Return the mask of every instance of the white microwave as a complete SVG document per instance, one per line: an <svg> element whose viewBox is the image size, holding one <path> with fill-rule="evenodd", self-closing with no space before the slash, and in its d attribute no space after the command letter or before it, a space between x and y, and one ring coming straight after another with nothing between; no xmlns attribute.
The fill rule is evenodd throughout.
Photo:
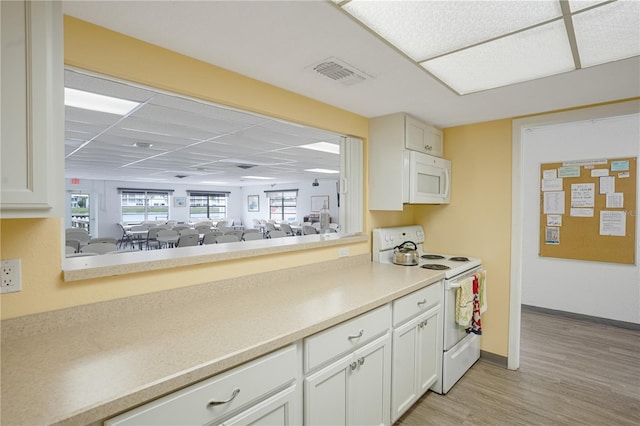
<svg viewBox="0 0 640 426"><path fill-rule="evenodd" d="M408 204L445 204L450 202L451 182L451 161L416 151L404 150L404 168L403 203Z"/></svg>

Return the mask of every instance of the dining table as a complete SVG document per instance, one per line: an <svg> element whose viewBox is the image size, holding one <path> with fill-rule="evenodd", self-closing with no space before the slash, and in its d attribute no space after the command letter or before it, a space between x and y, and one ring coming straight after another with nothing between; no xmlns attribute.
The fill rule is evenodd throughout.
<svg viewBox="0 0 640 426"><path fill-rule="evenodd" d="M142 246L145 241L146 241L148 233L148 229L144 230L134 230L136 231L131 230L127 231L127 234L131 239L134 249L137 242L139 245L139 249L142 250Z"/></svg>

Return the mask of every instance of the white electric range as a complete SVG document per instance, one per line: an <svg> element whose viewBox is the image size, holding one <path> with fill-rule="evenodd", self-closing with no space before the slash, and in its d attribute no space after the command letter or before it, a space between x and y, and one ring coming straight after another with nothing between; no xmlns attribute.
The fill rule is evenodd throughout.
<svg viewBox="0 0 640 426"><path fill-rule="evenodd" d="M467 334L465 330L457 325L455 319L455 299L456 291L462 281L472 275L479 273L482 269L481 259L457 255L426 253L423 249L425 235L421 225L411 225L399 227L379 228L373 229L373 246L372 257L374 262L385 263L393 263L393 255L395 248L406 242L411 242L415 244L420 258L418 265L408 266L398 264L398 268L422 268L442 271L445 275L442 311L443 322L443 347L442 374L430 390L445 395L451 388L480 357L480 336L472 333Z"/></svg>

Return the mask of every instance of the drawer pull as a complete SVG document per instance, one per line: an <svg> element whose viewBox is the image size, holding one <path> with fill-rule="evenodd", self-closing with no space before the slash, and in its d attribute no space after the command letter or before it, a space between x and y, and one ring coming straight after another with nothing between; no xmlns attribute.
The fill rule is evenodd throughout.
<svg viewBox="0 0 640 426"><path fill-rule="evenodd" d="M359 365L363 365L365 361L365 358L364 357L360 357L358 360Z"/></svg>
<svg viewBox="0 0 640 426"><path fill-rule="evenodd" d="M356 369L357 367L357 363L354 361L350 363L350 367L352 371Z"/></svg>
<svg viewBox="0 0 640 426"><path fill-rule="evenodd" d="M423 299L417 302L417 305L420 306L421 306L427 303L427 302L426 298Z"/></svg>
<svg viewBox="0 0 640 426"><path fill-rule="evenodd" d="M233 390L232 394L229 399L223 401L219 401L213 400L208 402L207 406L213 406L225 404L230 402L234 400L240 392L240 388L237 388Z"/></svg>
<svg viewBox="0 0 640 426"><path fill-rule="evenodd" d="M356 335L352 335L348 336L349 341L350 340L357 339L363 336L364 330L362 329L360 329L359 333Z"/></svg>

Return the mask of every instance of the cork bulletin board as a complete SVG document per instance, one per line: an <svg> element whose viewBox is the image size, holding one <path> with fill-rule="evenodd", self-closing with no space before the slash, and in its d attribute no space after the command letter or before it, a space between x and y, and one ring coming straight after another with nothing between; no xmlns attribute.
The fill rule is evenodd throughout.
<svg viewBox="0 0 640 426"><path fill-rule="evenodd" d="M599 159L540 164L540 256L546 257L627 264L635 264L637 201L636 183L637 179L637 158L617 158L615 159Z"/></svg>

